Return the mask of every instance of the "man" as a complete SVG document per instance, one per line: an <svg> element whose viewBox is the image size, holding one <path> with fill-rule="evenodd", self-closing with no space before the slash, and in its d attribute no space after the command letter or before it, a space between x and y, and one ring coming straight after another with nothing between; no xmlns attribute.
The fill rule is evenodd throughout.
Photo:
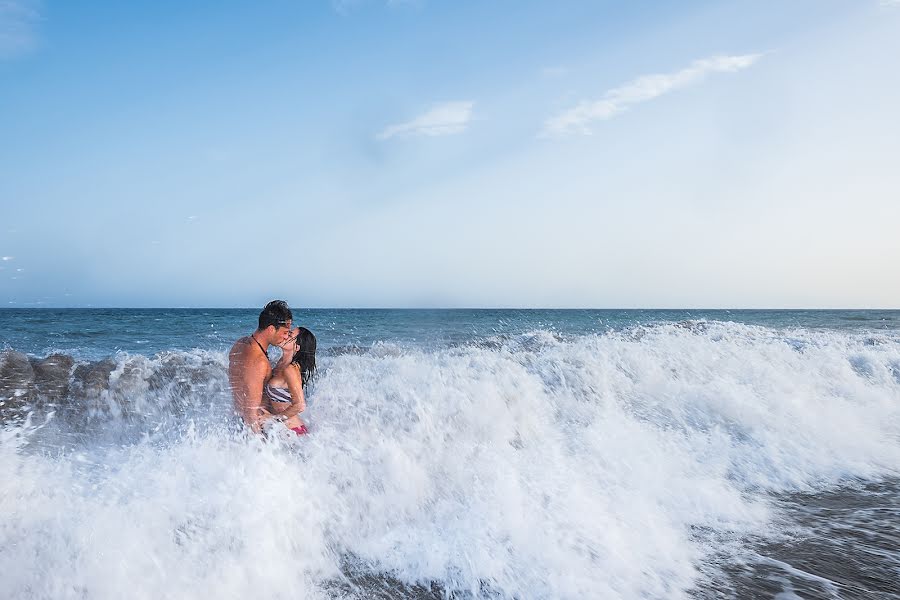
<svg viewBox="0 0 900 600"><path fill-rule="evenodd" d="M292 321L292 314L286 302L276 299L265 306L259 316L257 329L249 336L239 339L232 348L229 355L229 380L233 395L236 410L250 428L258 432L263 424L274 416L263 406L263 389L271 374L271 368L267 354L268 347L282 344L290 336Z"/></svg>

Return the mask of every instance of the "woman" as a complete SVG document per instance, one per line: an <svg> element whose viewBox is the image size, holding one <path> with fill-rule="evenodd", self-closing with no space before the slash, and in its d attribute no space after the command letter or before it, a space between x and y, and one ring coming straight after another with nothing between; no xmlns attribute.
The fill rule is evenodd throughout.
<svg viewBox="0 0 900 600"><path fill-rule="evenodd" d="M291 337L282 344L283 355L264 389L264 395L269 405L269 410L275 415L274 419L283 422L286 426L299 435L308 434L308 430L298 415L305 410L304 388L316 370L316 338L310 330L300 327L291 332Z"/></svg>

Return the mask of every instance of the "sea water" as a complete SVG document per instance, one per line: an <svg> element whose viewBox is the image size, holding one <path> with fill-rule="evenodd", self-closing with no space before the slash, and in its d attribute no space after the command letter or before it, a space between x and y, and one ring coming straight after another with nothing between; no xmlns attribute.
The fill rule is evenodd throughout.
<svg viewBox="0 0 900 600"><path fill-rule="evenodd" d="M0 311L0 553L2 598L396 598L898 598L900 590L900 311L745 311L295 310L295 322L313 329L319 340L319 371L307 390L309 435L302 438L275 428L266 438L247 433L235 421L226 374L228 349L234 340L253 331L258 310L37 309Z"/></svg>

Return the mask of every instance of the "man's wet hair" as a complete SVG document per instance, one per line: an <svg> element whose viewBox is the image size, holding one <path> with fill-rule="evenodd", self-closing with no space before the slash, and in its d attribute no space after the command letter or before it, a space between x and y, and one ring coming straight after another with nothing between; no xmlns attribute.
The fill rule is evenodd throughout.
<svg viewBox="0 0 900 600"><path fill-rule="evenodd" d="M258 323L258 329L262 330L271 325L277 328L288 324L293 319L291 310L286 302L282 300L273 300L265 306L259 316Z"/></svg>

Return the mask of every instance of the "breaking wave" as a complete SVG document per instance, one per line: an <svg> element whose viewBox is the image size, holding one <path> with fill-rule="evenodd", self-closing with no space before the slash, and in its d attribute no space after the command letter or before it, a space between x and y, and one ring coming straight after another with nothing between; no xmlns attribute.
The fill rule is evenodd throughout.
<svg viewBox="0 0 900 600"><path fill-rule="evenodd" d="M770 499L776 493L827 490L850 481L875 481L900 474L900 339L890 334L771 329L730 323L689 322L627 329L602 335L563 337L545 330L429 351L384 344L325 355L308 395L311 435L299 441L279 430L262 439L239 431L231 417L225 354L205 351L169 352L150 357L122 354L100 362L80 363L63 354L36 360L7 350L0 359L0 399L6 424L0 447L0 477L7 483L0 497L0 558L16 567L0 578L0 596L27 598L119 598L123 589L138 597L361 597L439 593L465 597L552 598L670 598L687 596L698 583L716 577L715 556L739 553L746 537L779 534Z"/></svg>

